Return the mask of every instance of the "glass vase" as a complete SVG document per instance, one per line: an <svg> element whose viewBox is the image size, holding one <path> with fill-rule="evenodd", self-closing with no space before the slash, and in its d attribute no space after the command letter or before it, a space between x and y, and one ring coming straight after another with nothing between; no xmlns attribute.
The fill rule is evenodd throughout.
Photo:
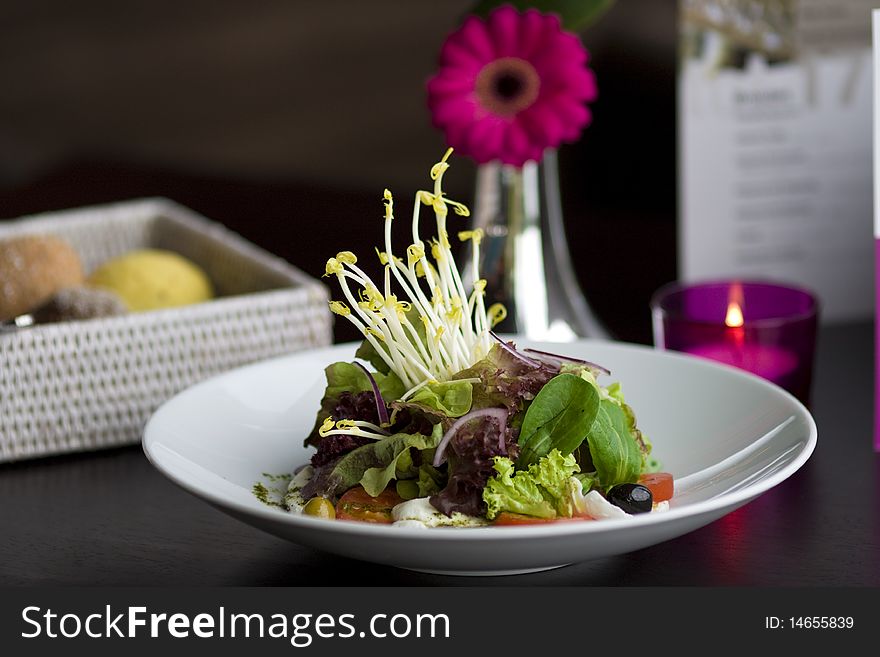
<svg viewBox="0 0 880 657"><path fill-rule="evenodd" d="M540 162L529 161L520 168L493 162L482 164L477 169L475 198L472 210L472 228L481 228L485 234L480 249L480 272L486 280L486 304L501 302L507 310L507 317L495 328L496 332L521 335L533 340L570 341L579 338L610 338L608 331L595 315L580 288L573 267L565 233L560 196L556 150L548 150Z"/></svg>

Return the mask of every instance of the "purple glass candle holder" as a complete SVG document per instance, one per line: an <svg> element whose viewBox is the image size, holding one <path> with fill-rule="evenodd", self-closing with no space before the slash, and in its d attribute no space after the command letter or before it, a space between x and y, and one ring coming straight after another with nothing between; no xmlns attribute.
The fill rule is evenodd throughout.
<svg viewBox="0 0 880 657"><path fill-rule="evenodd" d="M678 351L732 365L761 376L787 390L809 407L817 327L818 303L815 296L805 289L772 283L755 281L716 281L692 284L672 283L658 290L651 299L654 339L656 348Z"/></svg>

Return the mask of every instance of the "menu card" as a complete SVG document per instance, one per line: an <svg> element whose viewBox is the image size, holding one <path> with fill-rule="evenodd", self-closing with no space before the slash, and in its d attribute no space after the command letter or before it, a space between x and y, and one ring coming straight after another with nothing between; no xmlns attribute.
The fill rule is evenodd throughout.
<svg viewBox="0 0 880 657"><path fill-rule="evenodd" d="M681 52L679 98L680 218L680 276L686 280L737 277L766 278L806 286L819 294L822 320L870 318L873 310L872 277L874 254L868 241L873 205L871 126L873 92L870 17L875 0L681 0Z"/></svg>

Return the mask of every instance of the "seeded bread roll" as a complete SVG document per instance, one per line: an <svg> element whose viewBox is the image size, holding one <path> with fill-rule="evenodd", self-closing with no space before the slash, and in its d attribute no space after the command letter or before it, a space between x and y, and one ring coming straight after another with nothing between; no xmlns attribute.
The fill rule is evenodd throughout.
<svg viewBox="0 0 880 657"><path fill-rule="evenodd" d="M81 260L71 246L61 239L50 235L33 235L18 237L0 241L0 320L7 320L27 312L51 298L61 289L78 286L85 281Z"/></svg>
<svg viewBox="0 0 880 657"><path fill-rule="evenodd" d="M123 301L113 291L86 287L77 287L63 289L46 302L37 308L30 311L34 321L39 324L45 323L118 316L126 313L127 309Z"/></svg>

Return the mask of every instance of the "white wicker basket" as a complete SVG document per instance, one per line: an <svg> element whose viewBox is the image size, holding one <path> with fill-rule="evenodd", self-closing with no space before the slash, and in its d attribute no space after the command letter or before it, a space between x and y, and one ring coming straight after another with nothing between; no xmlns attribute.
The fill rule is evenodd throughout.
<svg viewBox="0 0 880 657"><path fill-rule="evenodd" d="M149 247L174 250L202 267L213 281L219 297L209 302L172 309L131 314L119 317L40 325L0 335L0 462L138 443L148 416L169 397L202 379L243 364L311 347L328 345L332 340L332 320L327 306L328 290L319 282L218 224L166 199L147 199L33 216L0 223L0 239L20 234L49 233L65 238L79 253L87 273L103 262L132 249Z"/></svg>

